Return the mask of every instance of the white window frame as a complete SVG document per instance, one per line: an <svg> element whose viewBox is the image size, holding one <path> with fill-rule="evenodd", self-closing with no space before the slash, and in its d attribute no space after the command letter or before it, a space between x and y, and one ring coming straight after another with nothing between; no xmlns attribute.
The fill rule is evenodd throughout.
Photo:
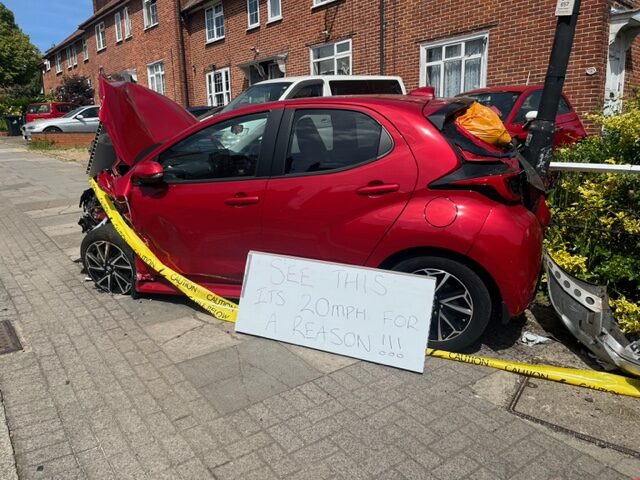
<svg viewBox="0 0 640 480"><path fill-rule="evenodd" d="M334 63L334 75L341 75L336 68L336 60L349 57L349 74L345 75L353 75L353 46L352 39L347 39L313 46L309 48L310 62L310 75L320 75L320 73L316 74L314 71L314 65L324 60L333 59ZM315 49L319 49L333 44L334 50L333 55L316 59L314 59L313 53ZM338 53L336 52L338 44L342 44L345 43L349 43L349 48L348 52L342 52Z"/></svg>
<svg viewBox="0 0 640 480"><path fill-rule="evenodd" d="M156 0L142 0L143 11L144 23L144 30L148 29L158 24L158 17Z"/></svg>
<svg viewBox="0 0 640 480"><path fill-rule="evenodd" d="M228 68L217 69L206 74L207 102L208 106L219 106L226 105L230 102L231 96L231 88L230 69ZM215 75L219 73L222 77L222 91L215 91ZM216 95L223 95L223 101L221 105L217 102ZM228 89L224 86L228 86Z"/></svg>
<svg viewBox="0 0 640 480"><path fill-rule="evenodd" d="M206 44L207 43L218 41L225 37L224 12L223 5L221 1L206 8L204 12L205 18ZM220 17L222 18L222 35L218 36L216 25L216 19ZM208 16L210 11L211 13L211 19L213 27L212 31L213 35L210 35L210 32L208 24ZM220 10L217 14L215 10L219 6Z"/></svg>
<svg viewBox="0 0 640 480"><path fill-rule="evenodd" d="M114 15L114 23L115 29L116 43L122 42L123 38L122 20L120 12L116 12Z"/></svg>
<svg viewBox="0 0 640 480"><path fill-rule="evenodd" d="M313 0L313 3L312 8L318 7L323 5L331 3L338 0Z"/></svg>
<svg viewBox="0 0 640 480"><path fill-rule="evenodd" d="M51 70L51 63L49 59L45 59L44 61L45 71L47 72Z"/></svg>
<svg viewBox="0 0 640 480"><path fill-rule="evenodd" d="M88 42L86 38L83 38L82 40L83 56L84 62L87 62L89 59L89 51Z"/></svg>
<svg viewBox="0 0 640 480"><path fill-rule="evenodd" d="M436 87L436 96L441 96L444 91L444 83L445 79L444 72L444 65L447 60L462 60L460 93L464 92L465 71L466 61L472 59L481 58L480 79L480 84L478 88L482 88L486 86L489 43L489 32L483 32L474 34L460 37L456 37L437 42L421 44L420 49L420 86L427 86L427 67L434 65L441 65L440 85ZM465 56L465 50L466 46L465 42L478 39L482 39L484 44L484 48L482 53L469 56ZM444 60L444 47L462 44L461 56ZM437 61L427 63L427 49L442 47L442 52L441 59Z"/></svg>
<svg viewBox="0 0 640 480"><path fill-rule="evenodd" d="M259 0L247 0L247 9L248 25L248 29L257 28L260 24L260 9ZM252 4L255 5L255 15L257 18L256 22L252 23L251 20L252 15L251 6Z"/></svg>
<svg viewBox="0 0 640 480"><path fill-rule="evenodd" d="M132 37L132 28L131 19L128 6L125 6L122 13L124 22L124 35L125 39Z"/></svg>
<svg viewBox="0 0 640 480"><path fill-rule="evenodd" d="M277 21L282 19L282 4L281 0L267 0L268 10L268 23L271 22ZM279 8L279 15L273 15L272 8L272 4L276 2Z"/></svg>
<svg viewBox="0 0 640 480"><path fill-rule="evenodd" d="M56 53L56 73L58 74L62 72L62 57L61 53Z"/></svg>
<svg viewBox="0 0 640 480"><path fill-rule="evenodd" d="M73 63L71 51L71 47L69 46L65 48L65 53L67 61L67 69L71 69L73 65Z"/></svg>
<svg viewBox="0 0 640 480"><path fill-rule="evenodd" d="M71 51L73 66L77 66L78 62L78 58L77 51L75 43L71 45Z"/></svg>
<svg viewBox="0 0 640 480"><path fill-rule="evenodd" d="M148 83L149 89L150 89L165 96L166 86L166 79L163 60L160 60L147 65ZM158 75L161 80L161 88L158 87ZM160 71L156 71L156 67L160 66Z"/></svg>
<svg viewBox="0 0 640 480"><path fill-rule="evenodd" d="M103 21L95 25L96 47L98 53L106 48L106 34L105 25Z"/></svg>

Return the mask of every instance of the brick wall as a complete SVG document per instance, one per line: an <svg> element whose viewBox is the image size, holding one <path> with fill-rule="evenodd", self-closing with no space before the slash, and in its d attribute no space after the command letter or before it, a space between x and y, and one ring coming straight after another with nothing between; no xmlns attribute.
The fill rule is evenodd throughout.
<svg viewBox="0 0 640 480"><path fill-rule="evenodd" d="M626 61L625 84L625 96L631 95L635 92L640 96L640 34L634 41L631 48L627 53Z"/></svg>
<svg viewBox="0 0 640 480"><path fill-rule="evenodd" d="M95 137L95 133L34 133L32 136L32 141L37 142L42 142L51 143L52 148L68 148L72 147L81 148L89 148L92 142Z"/></svg>
<svg viewBox="0 0 640 480"><path fill-rule="evenodd" d="M82 50L82 43L80 39L75 43L78 54L78 65L68 69L66 63L65 48L61 49L63 60L63 68L61 73L57 74L55 68L55 54L47 57L51 64L51 71L44 73L44 90L48 93L54 90L60 83L64 75L80 74L90 78L93 86L97 89L99 69L104 68L105 73L110 74L130 69L135 69L139 83L148 87L147 65L157 61L163 61L165 74L165 95L179 103L185 103L183 92L182 70L180 60L181 50L178 40L179 22L175 0L157 0L158 18L158 25L145 30L143 17L142 2L138 0L118 2L117 9L97 18L85 26L85 37L88 43L89 57L86 62ZM120 12L123 23L122 9L128 5L132 26L132 37L116 43L114 16L116 11ZM106 48L97 53L95 25L104 21L106 30ZM94 97L98 100L98 91Z"/></svg>
<svg viewBox="0 0 640 480"><path fill-rule="evenodd" d="M309 46L342 39L351 38L353 55L352 74L378 74L378 18L372 0L344 0L312 9L312 0L282 0L282 20L267 24L267 0L260 0L260 26L247 31L248 26L246 0L224 1L225 39L206 44L205 15L203 8L189 13L185 29L185 39L190 90L193 104L206 104L206 75L212 64L216 69L230 67L233 97L249 85L238 64L278 54L287 54L286 69L287 76L310 75L310 59Z"/></svg>

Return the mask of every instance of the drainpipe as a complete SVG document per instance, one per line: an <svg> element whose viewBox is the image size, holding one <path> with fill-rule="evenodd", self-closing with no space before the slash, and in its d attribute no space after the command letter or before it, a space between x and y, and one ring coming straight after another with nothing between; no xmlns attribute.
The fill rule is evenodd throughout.
<svg viewBox="0 0 640 480"><path fill-rule="evenodd" d="M190 106L187 70L186 63L186 54L185 50L183 28L186 19L183 15L181 11L181 2L176 2L176 6L178 42L179 42L178 49L178 59L180 66L181 86L182 96L186 107Z"/></svg>
<svg viewBox="0 0 640 480"><path fill-rule="evenodd" d="M385 45L385 0L380 0L379 3L379 74L384 76L385 72L385 59L384 55Z"/></svg>
<svg viewBox="0 0 640 480"><path fill-rule="evenodd" d="M555 122L575 33L581 0L568 0L574 2L572 15L558 16L557 25L553 45L538 112L536 119L532 121L524 148L523 155L542 177L546 174L552 159L553 151L553 140L555 132ZM567 0L558 0L558 4L563 3L567 3Z"/></svg>

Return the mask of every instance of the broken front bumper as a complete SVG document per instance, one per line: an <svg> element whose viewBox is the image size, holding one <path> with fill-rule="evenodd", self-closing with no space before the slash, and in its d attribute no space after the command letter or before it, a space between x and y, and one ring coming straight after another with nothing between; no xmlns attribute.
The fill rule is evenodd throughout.
<svg viewBox="0 0 640 480"><path fill-rule="evenodd" d="M617 368L636 376L640 376L640 340L630 343L619 328L612 315L609 305L606 287L591 284L576 278L566 272L556 264L546 251L544 257L544 263L548 279L548 289L551 302L555 310L571 333L594 354L612 369Z"/></svg>

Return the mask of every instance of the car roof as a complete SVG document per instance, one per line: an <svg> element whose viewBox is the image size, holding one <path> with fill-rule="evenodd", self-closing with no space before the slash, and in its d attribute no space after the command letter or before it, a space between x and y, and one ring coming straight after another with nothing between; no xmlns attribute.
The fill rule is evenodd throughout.
<svg viewBox="0 0 640 480"><path fill-rule="evenodd" d="M458 96L462 96L470 94L490 93L495 92L509 92L520 93L531 90L536 90L544 88L542 85L504 85L502 86L497 86L480 88L465 92L462 93Z"/></svg>
<svg viewBox="0 0 640 480"><path fill-rule="evenodd" d="M277 78L260 81L252 85L288 82L294 83L309 80L324 80L328 81L341 80L351 81L374 80L396 80L402 83L401 77L397 76L366 75L365 75L310 75L306 76L294 76Z"/></svg>

